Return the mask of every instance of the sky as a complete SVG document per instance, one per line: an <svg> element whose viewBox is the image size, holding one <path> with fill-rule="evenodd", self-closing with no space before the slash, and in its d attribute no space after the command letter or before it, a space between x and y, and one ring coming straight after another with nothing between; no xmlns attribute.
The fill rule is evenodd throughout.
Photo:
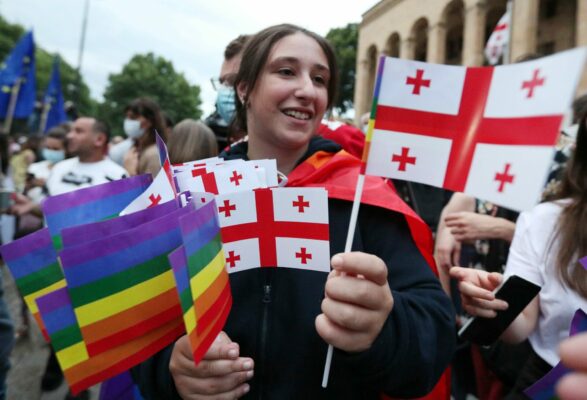
<svg viewBox="0 0 587 400"><path fill-rule="evenodd" d="M202 109L204 116L212 112L216 95L210 84L210 78L218 75L225 45L240 34L253 33L273 24L288 22L299 25L325 36L331 28L343 27L352 22L360 22L362 14L369 10L379 0L297 0L293 1L269 0L90 0L89 13L81 71L85 81L89 85L92 97L100 101L108 82L108 74L119 73L134 54L152 52L171 61L178 72L182 72L190 83L199 85L201 89ZM21 24L26 29L33 29L37 44L52 53L57 52L72 66L77 68L85 0L0 0L0 13L8 22Z"/></svg>

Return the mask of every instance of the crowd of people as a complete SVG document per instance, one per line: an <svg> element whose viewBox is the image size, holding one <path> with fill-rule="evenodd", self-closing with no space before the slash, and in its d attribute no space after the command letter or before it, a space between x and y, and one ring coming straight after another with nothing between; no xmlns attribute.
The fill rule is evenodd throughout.
<svg viewBox="0 0 587 400"><path fill-rule="evenodd" d="M526 398L522 391L546 374L561 360L579 372L564 378L559 387L560 397L571 399L587 397L587 337L566 339L575 309L587 310L587 271L578 264L578 258L587 255L587 236L582 232L587 222L587 107L585 97L575 102L576 130L560 151L570 156L565 168L552 173L545 202L526 212L519 214L455 192L437 217L434 255L439 274L426 249L421 248L408 223L402 197L390 183L374 176L366 178L370 192L361 206L351 252L344 251L352 204L346 196L355 190L350 178L359 174L364 137L360 129L339 123L327 124L322 120L335 101L339 74L333 49L326 39L300 27L286 24L269 27L253 35L240 36L228 44L218 80L212 81L218 93L215 113L203 121L187 119L172 125L157 102L141 97L128 104L119 120L127 138L115 143L106 124L89 115L51 129L40 141L13 142L2 155L3 171L14 184L14 204L3 212L15 215L15 239L43 227L40 203L45 197L139 174L157 174L161 166L155 141L157 132L167 143L172 164L217 156L230 160L276 159L278 171L288 177L287 186L322 186L335 189L329 195L331 274L283 268L250 269L229 276L234 303L228 321L200 364L195 365L186 335L132 370L133 379L146 399L233 399L247 395L253 398L365 399L422 397L434 389L450 364L453 368L452 396L458 400L472 394L481 399ZM513 273L542 286L540 293L501 336L502 341L516 346L504 348L496 343L490 350L456 341L456 332L463 322L462 314L490 319L509 305L494 297L493 291ZM0 400L5 396L4 382L14 338L28 336L28 316L23 304L15 334L4 304L0 303ZM42 390L54 390L64 380L52 353L42 380ZM320 386L327 345L335 348L328 386ZM502 369L512 361L520 363L516 368ZM87 398L87 391L75 397L69 393L67 398Z"/></svg>

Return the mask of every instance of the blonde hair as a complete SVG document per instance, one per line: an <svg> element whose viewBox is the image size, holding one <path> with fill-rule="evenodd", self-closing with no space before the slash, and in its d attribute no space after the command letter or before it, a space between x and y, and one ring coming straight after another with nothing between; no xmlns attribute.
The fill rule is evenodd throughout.
<svg viewBox="0 0 587 400"><path fill-rule="evenodd" d="M177 164L215 156L218 154L218 148L215 136L212 130L202 122L191 119L185 119L174 126L168 142L168 149L170 160L172 164Z"/></svg>

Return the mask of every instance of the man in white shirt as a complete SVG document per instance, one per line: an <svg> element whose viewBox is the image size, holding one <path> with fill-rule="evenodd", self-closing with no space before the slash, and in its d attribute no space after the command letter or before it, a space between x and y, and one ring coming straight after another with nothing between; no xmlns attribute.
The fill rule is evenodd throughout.
<svg viewBox="0 0 587 400"><path fill-rule="evenodd" d="M106 156L109 137L109 128L105 123L90 117L81 117L76 120L67 136L67 146L70 153L76 156L58 163L54 166L48 179L46 185L50 195L55 195L123 178L127 175L125 170Z"/></svg>

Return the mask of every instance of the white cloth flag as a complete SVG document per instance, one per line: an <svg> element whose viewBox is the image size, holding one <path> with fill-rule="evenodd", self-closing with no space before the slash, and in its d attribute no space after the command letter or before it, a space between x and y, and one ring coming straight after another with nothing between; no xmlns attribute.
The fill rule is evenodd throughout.
<svg viewBox="0 0 587 400"><path fill-rule="evenodd" d="M226 267L229 273L260 267L281 267L326 272L330 271L327 192L321 188L274 188L219 195L216 199L226 259Z"/></svg>
<svg viewBox="0 0 587 400"><path fill-rule="evenodd" d="M470 194L516 210L530 209L539 199L552 158L553 150L564 115L569 106L585 62L586 48L578 48L531 61L503 66L470 68L432 64L391 58L384 58L378 81L374 130L367 135L369 153L366 162L366 173L424 183Z"/></svg>
<svg viewBox="0 0 587 400"><path fill-rule="evenodd" d="M118 214L121 216L146 209L175 199L175 194L164 169L162 167L146 191L136 198L123 210Z"/></svg>
<svg viewBox="0 0 587 400"><path fill-rule="evenodd" d="M510 15L507 11L500 19L489 38L486 44L484 51L486 58L491 65L496 65L503 54L509 42L510 28L510 23L511 19Z"/></svg>

